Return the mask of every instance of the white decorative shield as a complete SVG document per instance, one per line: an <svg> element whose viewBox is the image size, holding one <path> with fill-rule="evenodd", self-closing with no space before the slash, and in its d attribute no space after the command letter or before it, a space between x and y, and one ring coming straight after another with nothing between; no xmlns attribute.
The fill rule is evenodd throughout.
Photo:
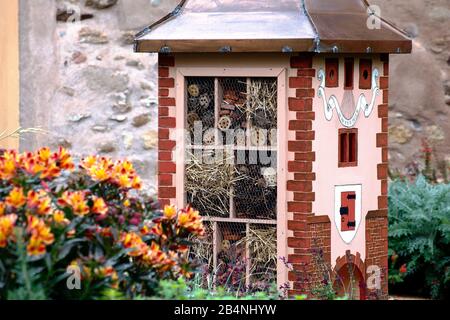
<svg viewBox="0 0 450 320"><path fill-rule="evenodd" d="M335 186L335 224L340 235L344 242L348 244L353 240L358 230L361 221L362 199L362 185L342 185L340 186Z"/></svg>

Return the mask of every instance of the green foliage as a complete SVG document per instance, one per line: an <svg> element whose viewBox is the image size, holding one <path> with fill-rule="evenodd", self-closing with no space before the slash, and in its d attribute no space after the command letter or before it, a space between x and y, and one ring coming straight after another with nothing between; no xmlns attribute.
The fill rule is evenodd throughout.
<svg viewBox="0 0 450 320"><path fill-rule="evenodd" d="M103 291L99 300L115 300L113 301L121 300L125 300L126 298L124 294L124 293L117 289L109 288L108 288Z"/></svg>
<svg viewBox="0 0 450 320"><path fill-rule="evenodd" d="M393 181L389 188L389 229L390 283L400 283L412 278L421 279L428 294L435 298L442 298L449 294L450 282L450 184L430 184L424 176L419 176L413 184L402 180ZM423 284L417 283L419 287Z"/></svg>
<svg viewBox="0 0 450 320"><path fill-rule="evenodd" d="M46 294L42 285L38 283L39 278L39 274L42 270L42 268L30 268L29 264L29 260L26 249L22 230L17 227L15 231L16 243L16 249L15 254L17 258L17 262L14 266L12 273L13 277L16 278L17 283L20 287L10 291L7 294L7 300L46 300Z"/></svg>
<svg viewBox="0 0 450 320"><path fill-rule="evenodd" d="M336 291L331 282L326 282L318 285L312 288L311 292L314 297L319 300L336 300L338 297Z"/></svg>
<svg viewBox="0 0 450 320"><path fill-rule="evenodd" d="M187 282L181 278L175 281L165 280L160 282L156 298L167 300L274 300L279 299L279 294L275 286L272 286L270 290L266 292L257 292L244 294L240 292L232 292L222 287L218 287L213 290L202 289L191 282ZM299 296L299 300L303 299Z"/></svg>

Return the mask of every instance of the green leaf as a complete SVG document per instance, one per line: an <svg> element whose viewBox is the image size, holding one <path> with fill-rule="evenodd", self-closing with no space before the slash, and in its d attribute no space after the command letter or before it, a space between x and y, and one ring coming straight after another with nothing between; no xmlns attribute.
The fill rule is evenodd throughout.
<svg viewBox="0 0 450 320"><path fill-rule="evenodd" d="M58 256L58 261L62 260L67 257L67 256L73 248L76 245L80 243L86 242L86 240L84 239L74 239L70 240L65 243L64 244L60 250Z"/></svg>

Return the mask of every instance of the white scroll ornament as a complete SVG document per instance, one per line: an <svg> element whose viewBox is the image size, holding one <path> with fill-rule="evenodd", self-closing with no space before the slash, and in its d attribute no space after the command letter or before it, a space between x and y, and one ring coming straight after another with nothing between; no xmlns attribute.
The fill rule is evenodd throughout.
<svg viewBox="0 0 450 320"><path fill-rule="evenodd" d="M337 114L340 121L343 126L348 127L353 127L358 119L360 112L363 111L366 118L370 116L374 107L376 98L380 91L377 81L379 77L379 73L378 69L374 69L372 73L372 96L369 104L364 94L360 94L353 116L347 119L343 114L336 96L332 95L327 101L325 90L325 73L322 68L318 73L318 80L320 81L320 85L318 91L318 97L323 99L325 117L329 122L332 118L333 114L333 110L336 109Z"/></svg>

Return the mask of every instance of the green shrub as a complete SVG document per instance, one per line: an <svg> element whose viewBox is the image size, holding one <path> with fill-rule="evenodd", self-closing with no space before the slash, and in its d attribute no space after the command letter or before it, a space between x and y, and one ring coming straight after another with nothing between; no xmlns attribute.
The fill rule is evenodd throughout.
<svg viewBox="0 0 450 320"><path fill-rule="evenodd" d="M419 293L430 295L434 298L443 298L449 296L450 280L450 184L430 184L424 176L419 176L416 181L412 183L405 180L396 180L391 183L389 189L389 248L390 262L389 279L391 284L398 284L394 288L404 286Z"/></svg>

